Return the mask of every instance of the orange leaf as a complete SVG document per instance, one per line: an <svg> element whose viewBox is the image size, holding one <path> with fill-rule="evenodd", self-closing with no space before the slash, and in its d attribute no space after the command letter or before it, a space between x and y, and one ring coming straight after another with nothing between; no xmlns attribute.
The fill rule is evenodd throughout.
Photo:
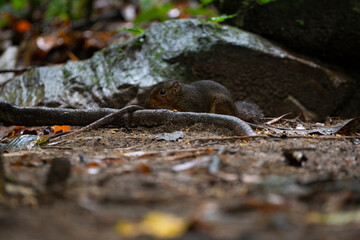
<svg viewBox="0 0 360 240"><path fill-rule="evenodd" d="M93 161L88 163L85 165L88 167L99 167L100 166L99 162Z"/></svg>
<svg viewBox="0 0 360 240"><path fill-rule="evenodd" d="M22 33L23 33L30 29L31 25L31 23L26 20L22 20L18 21L15 25L15 28L17 32Z"/></svg>
<svg viewBox="0 0 360 240"><path fill-rule="evenodd" d="M61 125L63 126L58 125L54 125L53 128L55 133L58 132L63 132L70 131L71 129L69 125Z"/></svg>

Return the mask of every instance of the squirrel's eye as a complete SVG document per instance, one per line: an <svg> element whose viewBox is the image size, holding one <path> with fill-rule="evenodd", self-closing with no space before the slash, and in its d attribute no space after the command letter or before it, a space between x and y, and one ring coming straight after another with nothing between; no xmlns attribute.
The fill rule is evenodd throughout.
<svg viewBox="0 0 360 240"><path fill-rule="evenodd" d="M164 89L163 89L159 92L160 94L161 95L162 95L166 94L166 90Z"/></svg>

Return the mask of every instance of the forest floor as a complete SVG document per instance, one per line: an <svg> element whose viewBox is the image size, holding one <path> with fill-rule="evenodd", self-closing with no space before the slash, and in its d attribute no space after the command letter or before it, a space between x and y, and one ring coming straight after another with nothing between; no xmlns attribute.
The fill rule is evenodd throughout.
<svg viewBox="0 0 360 240"><path fill-rule="evenodd" d="M276 138L224 139L232 133L228 130L198 124L188 128L168 126L149 128L103 128L67 138L44 146L38 150L4 153L2 157L6 175L11 181L6 184L6 192L0 204L0 240L35 239L147 239L166 238L189 239L309 239L360 239L360 145L357 139ZM56 157L71 163L71 173L65 184L57 185L55 190L46 183L51 163ZM147 138L153 134L175 131L183 131L184 137L176 141L160 141ZM61 165L58 171L61 179Z"/></svg>

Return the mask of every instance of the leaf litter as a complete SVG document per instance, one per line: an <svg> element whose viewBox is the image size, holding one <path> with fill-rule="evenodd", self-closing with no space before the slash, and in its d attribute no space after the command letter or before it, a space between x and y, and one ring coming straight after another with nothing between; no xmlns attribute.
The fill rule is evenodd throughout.
<svg viewBox="0 0 360 240"><path fill-rule="evenodd" d="M39 219L50 210L44 207L44 201L53 205L53 210L58 211L59 217L54 217L51 222L44 223L44 233L53 224L60 224L62 211L57 209L60 200L65 207L74 209L68 213L75 220L67 225L65 236L76 240L77 225L81 220L84 231L92 231L94 224L86 220L94 215L104 223L97 227L102 232L106 231L111 233L109 239L116 239L120 236L137 239L147 235L157 238L185 237L189 239L197 239L192 233L198 233L203 237L219 239L233 238L250 232L256 236L265 235L277 237L285 234L284 230L277 230L267 227L279 217L278 224L290 223L295 239L303 234L322 234L333 225L341 227L349 223L357 223L358 200L360 191L356 186L359 174L359 146L347 139L337 135L341 129L352 124L356 125L356 120L351 120L341 125L335 125L338 130L326 140L314 138L281 138L266 137L242 139L233 138L231 130L199 124L185 129L172 126L107 129L98 129L68 137L55 148L44 148L39 151L33 151L28 161L42 163L30 168L26 165L13 165L21 156L30 153L24 150L16 153L3 153L4 160L6 185L10 186L9 177L13 185L25 186L35 192L18 194L7 188L4 203L7 207L10 199L19 199L13 207L13 212L23 211L21 215L11 215L24 226L28 225L26 218L27 214ZM68 171L59 171L58 184L48 184L52 163L56 158L65 159ZM184 133L184 137L175 141L162 141L150 140L147 136L176 131L180 130ZM339 195L335 208L324 208L324 206L334 206L334 195L347 190L348 195ZM359 230L350 228L346 236L357 236ZM21 210L25 206L32 206L37 206L37 211ZM280 119L276 128L281 124L286 125L288 120ZM32 185L24 185L24 179L31 179ZM344 131L348 134L357 134L355 129ZM291 155L292 161L286 160L285 152ZM309 123L301 124L309 131ZM149 217L149 213L156 213L156 218ZM167 220L169 216L179 220L173 221ZM265 129L257 132L266 136ZM78 214L86 208L87 214ZM323 198L321 194L326 194L330 197ZM208 139L200 142L194 139ZM55 185L60 186L54 193ZM345 220L332 220L337 217ZM50 191L51 195L43 196ZM47 142L40 146L45 147Z"/></svg>

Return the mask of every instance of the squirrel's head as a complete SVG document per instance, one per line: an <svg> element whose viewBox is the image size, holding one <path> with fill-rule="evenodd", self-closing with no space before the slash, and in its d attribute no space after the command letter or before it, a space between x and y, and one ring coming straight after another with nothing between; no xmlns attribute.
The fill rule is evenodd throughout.
<svg viewBox="0 0 360 240"><path fill-rule="evenodd" d="M166 82L160 83L154 86L149 97L147 98L146 103L153 107L157 108L174 109L176 108L176 103L178 102L178 98L180 94L181 94L183 90L181 84L177 81L168 81L170 82Z"/></svg>

